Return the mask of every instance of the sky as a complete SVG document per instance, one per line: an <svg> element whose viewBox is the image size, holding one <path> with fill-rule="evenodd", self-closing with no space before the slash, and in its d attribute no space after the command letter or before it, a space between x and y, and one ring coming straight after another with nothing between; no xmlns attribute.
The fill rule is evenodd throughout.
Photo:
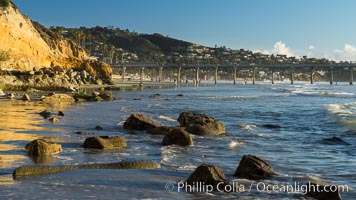
<svg viewBox="0 0 356 200"><path fill-rule="evenodd" d="M32 0L13 0L24 14L46 26L84 27L103 26L112 26L142 33L160 33L164 35L212 47L216 45L228 47L234 49L247 49L266 53L285 54L292 56L324 57L336 60L356 61L356 0L350 0L99 0Z"/></svg>

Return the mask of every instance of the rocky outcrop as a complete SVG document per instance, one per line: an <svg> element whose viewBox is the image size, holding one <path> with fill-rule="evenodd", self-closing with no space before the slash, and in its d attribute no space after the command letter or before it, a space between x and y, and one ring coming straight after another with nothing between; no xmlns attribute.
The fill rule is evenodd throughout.
<svg viewBox="0 0 356 200"><path fill-rule="evenodd" d="M83 147L85 148L104 149L125 148L127 145L124 137L120 136L113 137L105 136L100 136L98 137L92 137L85 139Z"/></svg>
<svg viewBox="0 0 356 200"><path fill-rule="evenodd" d="M124 124L124 128L126 129L135 130L148 130L153 129L164 125L153 119L152 118L142 114L133 113L129 118L127 118Z"/></svg>
<svg viewBox="0 0 356 200"><path fill-rule="evenodd" d="M37 140L32 141L26 145L25 149L30 157L35 157L52 155L53 154L58 153L60 152L62 148L60 144L51 143L45 140L41 139L37 139Z"/></svg>
<svg viewBox="0 0 356 200"><path fill-rule="evenodd" d="M53 104L54 103L73 103L75 101L73 97L69 95L65 94L53 94L49 96L45 96L41 98L42 102Z"/></svg>
<svg viewBox="0 0 356 200"><path fill-rule="evenodd" d="M88 58L88 57L84 50L79 46L70 41L63 38L50 31L37 23L32 23L30 19L21 14L17 7L13 5L12 6L0 7L0 27L0 41L1 45L0 50L8 52L10 58L1 67L5 69L26 71L30 71L34 68L49 67L56 65L63 67L75 66L83 60Z"/></svg>
<svg viewBox="0 0 356 200"><path fill-rule="evenodd" d="M102 80L106 83L111 84L112 82L112 68L107 64L100 62L89 61L85 61L80 65L81 66L75 69L79 71L84 71L84 70L90 74L90 75Z"/></svg>
<svg viewBox="0 0 356 200"><path fill-rule="evenodd" d="M276 174L275 173L272 168L267 162L256 156L250 155L244 155L237 168L234 175L235 176L239 178L244 178L254 180L262 179L266 179L271 177Z"/></svg>
<svg viewBox="0 0 356 200"><path fill-rule="evenodd" d="M307 196L311 197L317 200L341 200L341 197L340 192L338 188L331 185L325 185L316 183L312 183L310 181L307 185L307 191L305 191Z"/></svg>
<svg viewBox="0 0 356 200"><path fill-rule="evenodd" d="M199 114L186 112L184 112L179 115L178 121L181 127L185 127L187 132L197 135L215 135L224 134L225 132L225 127L223 123L213 118L203 114Z"/></svg>
<svg viewBox="0 0 356 200"><path fill-rule="evenodd" d="M47 175L50 174L79 169L156 169L162 167L158 163L151 161L122 161L122 162L102 164L75 165L52 166L35 165L25 166L19 167L14 170L13 175L14 179L25 178L31 176Z"/></svg>
<svg viewBox="0 0 356 200"><path fill-rule="evenodd" d="M165 136L163 139L162 144L164 146L172 145L187 146L193 145L193 141L191 135L182 128L176 127L175 127L169 131Z"/></svg>
<svg viewBox="0 0 356 200"><path fill-rule="evenodd" d="M77 102L92 101L101 101L105 100L106 101L110 101L114 99L111 94L112 93L102 92L95 92L91 95L90 95L82 93L75 94L74 97Z"/></svg>
<svg viewBox="0 0 356 200"><path fill-rule="evenodd" d="M112 83L111 77L112 73L112 68L108 65L103 63L97 62L90 58L82 47L74 42L63 37L61 33L54 32L48 29L36 22L32 22L29 18L21 14L18 8L11 2L11 6L0 7L0 52L6 55L6 59L0 62L0 70L12 72L29 72L26 74L18 75L8 75L0 73L4 77L0 77L0 82L6 85L20 85L34 87L69 87L70 84L77 85L92 83L90 84ZM78 73L71 73L74 71L78 71Z"/></svg>
<svg viewBox="0 0 356 200"><path fill-rule="evenodd" d="M218 190L223 191L225 185L229 184L229 180L228 179L225 175L220 167L206 164L203 164L196 168L196 169L185 182L185 184L190 185L197 185L197 183L204 183L204 185L210 185L214 187L214 190Z"/></svg>

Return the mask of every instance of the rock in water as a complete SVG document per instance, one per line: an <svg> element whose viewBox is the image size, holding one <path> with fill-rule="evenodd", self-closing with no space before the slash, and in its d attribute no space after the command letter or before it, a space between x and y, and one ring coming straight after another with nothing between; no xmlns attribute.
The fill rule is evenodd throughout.
<svg viewBox="0 0 356 200"><path fill-rule="evenodd" d="M47 119L47 118L51 116L51 112L50 112L46 110L43 111L39 113L42 117L43 117Z"/></svg>
<svg viewBox="0 0 356 200"><path fill-rule="evenodd" d="M46 103L63 103L63 102L67 103L71 103L75 101L73 97L69 95L65 94L52 94L54 95L42 97L41 100Z"/></svg>
<svg viewBox="0 0 356 200"><path fill-rule="evenodd" d="M341 200L341 196L339 190L337 186L329 185L325 185L314 183L309 182L307 185L308 186L307 188L306 195L313 198L317 200Z"/></svg>
<svg viewBox="0 0 356 200"><path fill-rule="evenodd" d="M82 135L88 135L95 134L93 132L81 131L76 131L75 134Z"/></svg>
<svg viewBox="0 0 356 200"><path fill-rule="evenodd" d="M55 123L59 121L60 120L56 117L52 117L48 118L49 121L53 123Z"/></svg>
<svg viewBox="0 0 356 200"><path fill-rule="evenodd" d="M53 154L58 153L60 152L62 148L60 144L51 143L46 141L47 140L40 139L36 139L38 140L31 141L31 142L27 144L25 148L29 156L33 157L50 155Z"/></svg>
<svg viewBox="0 0 356 200"><path fill-rule="evenodd" d="M229 184L229 180L228 179L225 175L220 167L206 164L202 164L195 170L185 182L185 184L192 186L197 186L197 184L202 183L206 185L212 185L214 188L214 190L217 190L219 185L219 190L223 190L223 187L228 184Z"/></svg>
<svg viewBox="0 0 356 200"><path fill-rule="evenodd" d="M162 126L164 125L161 123L145 115L141 114L134 113L128 118L127 118L124 124L124 128L126 129L135 130L148 130Z"/></svg>
<svg viewBox="0 0 356 200"><path fill-rule="evenodd" d="M321 142L325 144L332 145L350 145L350 144L342 140L341 138L337 137L333 137L331 138L327 138L322 140Z"/></svg>
<svg viewBox="0 0 356 200"><path fill-rule="evenodd" d="M127 145L124 137L120 136L113 137L105 136L101 136L99 137L93 137L87 138L84 142L84 143L83 147L86 148L105 149L123 148L127 147Z"/></svg>
<svg viewBox="0 0 356 200"><path fill-rule="evenodd" d="M79 169L156 169L162 167L158 163L151 161L140 160L138 161L125 161L113 163L96 164L78 165L67 165L57 166L37 165L33 165L23 166L19 167L14 170L13 175L14 179L18 179L24 177L44 175Z"/></svg>
<svg viewBox="0 0 356 200"><path fill-rule="evenodd" d="M27 101L31 101L31 97L27 94L25 93L22 98L22 100Z"/></svg>
<svg viewBox="0 0 356 200"><path fill-rule="evenodd" d="M98 125L94 128L97 130L103 130L103 127L102 127Z"/></svg>
<svg viewBox="0 0 356 200"><path fill-rule="evenodd" d="M252 179L250 180L266 179L271 177L276 174L275 173L272 168L267 162L256 156L250 155L244 155L241 161L240 162L238 167L235 172L234 176L241 178Z"/></svg>
<svg viewBox="0 0 356 200"><path fill-rule="evenodd" d="M174 145L184 146L188 146L193 145L193 141L191 135L187 132L181 128L178 128L176 127L165 135L164 139L163 137L162 145L166 146L176 144Z"/></svg>
<svg viewBox="0 0 356 200"><path fill-rule="evenodd" d="M215 135L224 134L225 132L225 127L223 123L213 118L203 114L190 113L186 112L182 112L177 120L179 123L181 127L185 127L187 132L197 135Z"/></svg>
<svg viewBox="0 0 356 200"><path fill-rule="evenodd" d="M160 126L152 129L147 130L147 132L153 135L164 135L162 136L166 135L171 132L175 129L178 128L180 128L185 129L181 127L174 127L164 126Z"/></svg>
<svg viewBox="0 0 356 200"><path fill-rule="evenodd" d="M281 126L273 124L266 124L262 125L264 128L275 129L280 129L281 127Z"/></svg>
<svg viewBox="0 0 356 200"><path fill-rule="evenodd" d="M62 111L58 111L58 116L64 116L64 113Z"/></svg>
<svg viewBox="0 0 356 200"><path fill-rule="evenodd" d="M155 94L148 97L152 98L160 98L162 96L159 94Z"/></svg>

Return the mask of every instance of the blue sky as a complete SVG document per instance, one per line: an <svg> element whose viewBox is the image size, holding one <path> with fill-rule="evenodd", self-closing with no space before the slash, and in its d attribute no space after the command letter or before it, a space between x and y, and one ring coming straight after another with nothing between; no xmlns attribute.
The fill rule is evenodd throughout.
<svg viewBox="0 0 356 200"><path fill-rule="evenodd" d="M356 1L352 0L246 0L100 0L60 0L56 1L42 0L31 1L27 0L14 0L22 12L32 19L41 23L46 26L61 25L66 27L95 26L112 26L142 33L159 33L173 37L209 46L219 45L237 49L243 48L262 51L268 53L283 53L297 56L306 55L314 57L326 57L338 60L348 60L356 58L356 11Z"/></svg>

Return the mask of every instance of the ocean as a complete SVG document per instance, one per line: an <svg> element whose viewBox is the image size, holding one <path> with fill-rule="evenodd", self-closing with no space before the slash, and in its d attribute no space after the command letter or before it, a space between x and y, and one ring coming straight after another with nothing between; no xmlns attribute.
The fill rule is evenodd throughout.
<svg viewBox="0 0 356 200"><path fill-rule="evenodd" d="M348 192L341 192L342 199L356 199L356 88L345 83L336 85L324 83L310 84L299 82L294 85L279 83L272 85L268 83L258 83L254 85L233 84L201 85L198 89L182 85L178 88L162 89L147 89L140 91L122 92L112 91L116 100L111 102L87 102L78 104L44 105L37 102L7 101L0 101L0 199L228 199L232 198L251 199L307 199L296 187L294 191L268 191L262 186L271 185L301 185L309 181L322 181L335 185L348 185ZM194 112L206 114L224 122L227 132L227 136L193 136L194 146L187 147L169 146L161 146L162 136L154 136L141 131L128 131L123 129L123 121L133 113L142 113L170 126L178 125L176 120L181 112ZM24 147L28 142L39 137L49 137L52 141L62 144L63 151L45 163L59 165L118 162L125 160L152 160L161 164L162 168L153 170L78 170L19 180L12 180L12 172L17 166L35 164L26 154ZM246 186L245 191L225 193L221 192L190 192L180 188L178 182L187 179L194 169L202 163L220 166L229 179ZM244 154L255 155L267 161L278 175L262 182L239 179L232 176ZM96 136L105 135L120 135L125 137L128 147L124 150L90 150L82 148L83 141L87 136L74 134L75 131L92 131ZM55 113L61 110L66 114L56 123L52 123L37 114L46 109ZM349 144L336 144L322 141L336 136ZM265 127L266 124L278 125L280 128ZM102 126L104 130L95 130L96 125ZM160 98L151 98L156 93L160 93Z"/></svg>

